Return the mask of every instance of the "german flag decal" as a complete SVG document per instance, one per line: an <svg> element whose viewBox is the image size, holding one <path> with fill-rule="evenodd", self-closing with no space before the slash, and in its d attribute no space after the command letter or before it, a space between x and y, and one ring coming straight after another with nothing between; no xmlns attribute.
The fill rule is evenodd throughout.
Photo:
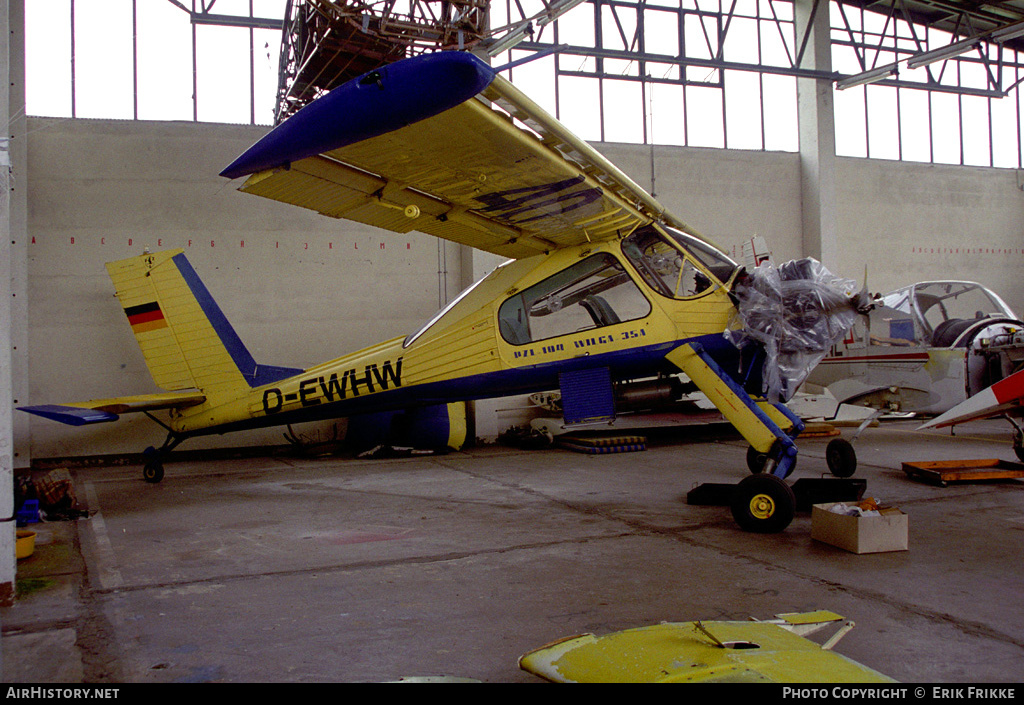
<svg viewBox="0 0 1024 705"><path fill-rule="evenodd" d="M158 303L154 302L145 304L125 308L125 312L134 333L138 333L151 331L167 327L167 323Z"/></svg>

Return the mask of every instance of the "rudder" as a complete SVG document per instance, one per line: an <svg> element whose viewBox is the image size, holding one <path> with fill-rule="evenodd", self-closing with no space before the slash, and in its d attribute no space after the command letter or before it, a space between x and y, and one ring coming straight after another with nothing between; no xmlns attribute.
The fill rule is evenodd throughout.
<svg viewBox="0 0 1024 705"><path fill-rule="evenodd" d="M302 370L257 365L188 261L182 249L142 255L110 263L106 267L155 383L165 390L201 389L208 395L264 384L295 374Z"/></svg>

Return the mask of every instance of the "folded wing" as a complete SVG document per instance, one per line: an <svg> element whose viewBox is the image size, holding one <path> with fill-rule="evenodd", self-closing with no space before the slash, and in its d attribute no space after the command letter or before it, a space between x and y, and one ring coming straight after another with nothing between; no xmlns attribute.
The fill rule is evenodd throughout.
<svg viewBox="0 0 1024 705"><path fill-rule="evenodd" d="M655 220L686 231L690 229L593 148L573 134L475 56L462 52L442 52L397 62L341 86L287 119L221 173L229 178L250 177L239 187L242 191L400 233L418 231L511 258L526 257L559 248L618 236Z"/></svg>

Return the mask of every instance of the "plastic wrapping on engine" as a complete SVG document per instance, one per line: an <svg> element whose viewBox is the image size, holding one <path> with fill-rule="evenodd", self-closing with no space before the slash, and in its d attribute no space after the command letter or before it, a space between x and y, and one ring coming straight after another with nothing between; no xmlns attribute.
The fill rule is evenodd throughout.
<svg viewBox="0 0 1024 705"><path fill-rule="evenodd" d="M843 339L859 313L869 309L866 293L858 291L854 281L835 276L817 260L806 258L775 266L766 262L739 278L732 292L737 310L725 333L726 338L738 348L760 343L766 356L762 372L764 394L771 401L788 401L833 345Z"/></svg>

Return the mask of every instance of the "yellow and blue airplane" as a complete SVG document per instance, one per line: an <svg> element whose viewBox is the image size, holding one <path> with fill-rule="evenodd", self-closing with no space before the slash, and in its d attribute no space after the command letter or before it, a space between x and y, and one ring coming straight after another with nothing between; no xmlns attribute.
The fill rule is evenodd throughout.
<svg viewBox="0 0 1024 705"><path fill-rule="evenodd" d="M441 52L407 59L375 70L317 99L275 128L221 173L229 179L246 177L239 190L401 233L417 231L500 255L508 260L471 287L416 332L305 370L267 366L255 362L181 251L148 253L106 265L160 393L70 404L21 407L25 411L74 425L116 420L120 413L169 410L167 443L151 453L143 474L152 483L163 478L162 457L180 442L192 436L342 417L369 419L401 410L448 424L445 445L459 448L465 436L465 401L560 389L567 423L613 416L616 389L632 381L685 375L719 408L764 462L734 492L733 513L744 529L766 532L783 530L793 516L796 498L784 478L793 470L802 423L780 403L765 397L764 345L735 346L724 334L734 320L739 292L751 289L752 275L674 216L610 162L532 102L494 69L467 52Z"/></svg>

